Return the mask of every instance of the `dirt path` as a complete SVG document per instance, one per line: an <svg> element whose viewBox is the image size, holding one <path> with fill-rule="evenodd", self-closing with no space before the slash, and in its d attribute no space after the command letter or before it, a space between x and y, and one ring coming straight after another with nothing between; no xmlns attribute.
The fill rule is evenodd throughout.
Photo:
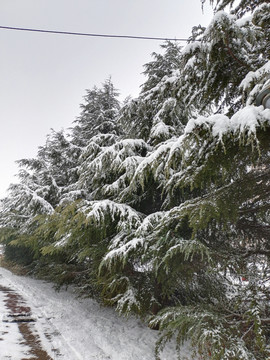
<svg viewBox="0 0 270 360"><path fill-rule="evenodd" d="M53 360L42 348L41 342L39 336L36 334L34 324L36 320L32 315L30 307L26 303L22 296L17 293L11 288L0 285L0 291L3 296L3 301L5 309L5 312L2 317L2 322L5 323L5 327L0 333L0 345L2 349L5 347L5 341L10 334L10 328L11 324L17 326L22 339L19 344L27 350L22 351L26 356L20 360ZM13 359L9 355L6 359Z"/></svg>

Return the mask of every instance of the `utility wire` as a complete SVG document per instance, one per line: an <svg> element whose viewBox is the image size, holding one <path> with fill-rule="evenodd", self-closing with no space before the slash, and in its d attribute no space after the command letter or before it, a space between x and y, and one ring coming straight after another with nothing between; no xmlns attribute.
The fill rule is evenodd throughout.
<svg viewBox="0 0 270 360"><path fill-rule="evenodd" d="M26 28L14 27L4 26L0 26L0 29L12 30L23 31L33 32L44 33L56 34L65 35L71 35L84 36L93 37L114 38L130 39L149 40L170 41L185 41L185 42L189 39L181 38L173 38L153 37L143 36L121 35L99 34L88 33L72 32L64 31L48 30L40 29Z"/></svg>

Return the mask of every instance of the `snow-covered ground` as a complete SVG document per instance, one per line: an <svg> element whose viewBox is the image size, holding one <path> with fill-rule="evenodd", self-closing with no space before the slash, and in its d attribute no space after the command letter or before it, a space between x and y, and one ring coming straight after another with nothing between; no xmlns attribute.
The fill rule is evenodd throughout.
<svg viewBox="0 0 270 360"><path fill-rule="evenodd" d="M72 290L56 292L53 288L52 284L27 277L23 277L14 275L6 269L0 268L0 286L15 290L25 301L24 305L31 308L32 316L36 321L31 323L32 331L40 337L42 347L52 359L69 360L154 360L154 347L158 332L148 328L137 319L133 318L126 319L118 315L113 309L101 307L98 303L91 299L84 299L76 297ZM6 310L3 299L4 294L0 294L0 313L2 317L0 324L0 360L8 359L17 360L34 358L27 353L27 346L23 342L16 323L9 323L3 322ZM162 353L162 360L176 360L174 345L172 344Z"/></svg>

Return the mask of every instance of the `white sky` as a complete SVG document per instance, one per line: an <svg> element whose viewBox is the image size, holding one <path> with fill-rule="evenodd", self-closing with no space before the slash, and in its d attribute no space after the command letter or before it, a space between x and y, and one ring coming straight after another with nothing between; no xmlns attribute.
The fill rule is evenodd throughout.
<svg viewBox="0 0 270 360"><path fill-rule="evenodd" d="M0 140L0 164L1 168L0 187L0 197L3 197L9 184L16 181L13 176L19 171L15 161L22 158L35 157L39 145L43 145L51 128L57 130L69 128L80 112L79 105L83 100L85 89L91 88L95 85L100 86L103 81L111 75L113 83L120 91L122 100L128 95L137 96L139 92L139 87L144 81L142 74L144 64L150 61L152 52L159 52L161 42L146 40L110 39L34 33L0 29L0 119L1 123ZM48 29L53 30L92 33L180 38L190 37L192 26L200 24L207 26L211 19L212 11L207 5L202 13L200 0L0 0L0 25L5 26Z"/></svg>

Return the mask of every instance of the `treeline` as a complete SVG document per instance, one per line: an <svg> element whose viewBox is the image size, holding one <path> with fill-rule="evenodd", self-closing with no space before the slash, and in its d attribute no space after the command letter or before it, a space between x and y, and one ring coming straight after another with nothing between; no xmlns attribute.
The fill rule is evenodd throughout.
<svg viewBox="0 0 270 360"><path fill-rule="evenodd" d="M145 65L146 80L138 97L120 104L117 91L110 79L86 92L79 116L67 132L52 130L35 158L19 160L19 182L10 186L9 195L1 201L0 226L0 242L5 245L5 258L25 266L30 273L55 281L59 286L72 283L84 294L92 297L126 315L137 314L153 328L160 329L160 338L156 350L157 359L167 340L176 339L177 350L181 355L181 346L189 339L193 350L202 359L229 360L266 359L270 357L270 180L270 110L254 105L256 97L270 77L270 5L264 1L242 0L236 7L233 0L215 1L216 11L209 28L194 27L188 44L183 50L175 43L168 42L162 45L162 54L153 53L153 61ZM231 5L230 13L223 11L227 5Z"/></svg>

